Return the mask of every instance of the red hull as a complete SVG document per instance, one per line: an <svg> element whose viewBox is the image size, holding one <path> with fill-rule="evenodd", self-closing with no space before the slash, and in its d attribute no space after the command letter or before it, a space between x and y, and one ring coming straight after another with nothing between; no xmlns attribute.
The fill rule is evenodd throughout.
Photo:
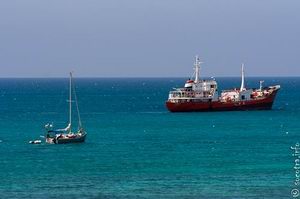
<svg viewBox="0 0 300 199"><path fill-rule="evenodd" d="M270 95L265 97L266 98L252 100L231 102L223 102L219 101L211 102L183 102L177 103L168 101L167 100L166 105L169 111L174 112L186 112L207 111L234 111L255 110L267 110L271 109L277 93L277 90Z"/></svg>

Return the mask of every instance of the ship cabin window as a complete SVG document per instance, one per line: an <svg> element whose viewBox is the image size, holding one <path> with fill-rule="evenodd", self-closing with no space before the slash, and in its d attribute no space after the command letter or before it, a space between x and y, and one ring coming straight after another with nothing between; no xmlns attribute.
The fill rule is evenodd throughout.
<svg viewBox="0 0 300 199"><path fill-rule="evenodd" d="M215 85L211 85L211 88L215 88Z"/></svg>
<svg viewBox="0 0 300 199"><path fill-rule="evenodd" d="M245 96L243 94L241 97L242 100L245 100Z"/></svg>

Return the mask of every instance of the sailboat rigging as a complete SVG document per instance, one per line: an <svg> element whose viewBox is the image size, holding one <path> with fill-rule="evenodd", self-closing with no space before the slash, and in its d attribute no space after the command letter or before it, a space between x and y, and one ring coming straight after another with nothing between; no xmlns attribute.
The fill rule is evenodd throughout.
<svg viewBox="0 0 300 199"><path fill-rule="evenodd" d="M53 125L49 123L45 125L46 130L46 134L45 139L46 139L46 143L55 144L77 143L84 142L87 134L82 126L82 124L79 109L77 97L74 85L73 84L73 75L71 71L70 73L69 86L69 101L68 99L69 105L69 122L66 128L60 129L53 129ZM76 105L76 109L78 118L78 130L75 132L72 131L72 101L72 93L74 93L74 100Z"/></svg>

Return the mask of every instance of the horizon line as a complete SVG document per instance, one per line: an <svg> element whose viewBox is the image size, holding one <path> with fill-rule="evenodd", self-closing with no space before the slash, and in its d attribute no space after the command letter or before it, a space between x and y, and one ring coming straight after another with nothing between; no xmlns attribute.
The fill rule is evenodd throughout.
<svg viewBox="0 0 300 199"><path fill-rule="evenodd" d="M163 76L159 77L151 76L147 77L147 76L110 76L106 77L102 76L76 76L73 78L90 79L94 79L98 78L107 79L111 78L115 79L119 78L120 79L139 79L146 78L153 79L160 78L158 79L167 78L167 79L174 78L188 78L190 77L180 76L169 77ZM27 76L21 77L15 76L1 77L0 75L0 79L66 79L70 77L66 76L51 76L47 77L39 76ZM299 78L300 76L300 75L296 75L292 76L293 75L289 76L247 76L244 78L249 78L247 77L254 78L260 78L258 77L265 78ZM214 76L208 77L210 76L204 76L203 79L220 78L241 78L241 76Z"/></svg>

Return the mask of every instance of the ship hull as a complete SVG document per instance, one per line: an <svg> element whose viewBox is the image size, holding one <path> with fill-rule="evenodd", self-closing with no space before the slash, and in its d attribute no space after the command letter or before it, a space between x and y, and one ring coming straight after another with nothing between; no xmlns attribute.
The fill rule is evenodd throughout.
<svg viewBox="0 0 300 199"><path fill-rule="evenodd" d="M80 143L85 142L85 139L87 134L86 133L84 134L79 136L78 134L76 137L70 138L64 138L60 137L54 138L56 137L50 137L46 138L46 143L53 144L63 144L76 143Z"/></svg>
<svg viewBox="0 0 300 199"><path fill-rule="evenodd" d="M191 102L193 101L185 102L179 102L179 103L167 101L166 106L170 112L197 112L204 111L202 112L212 111L237 111L258 110L268 110L272 109L273 103L275 99L277 92L277 90L272 93L272 94L261 99L250 100L240 101L236 101L226 102L218 101L196 102Z"/></svg>
<svg viewBox="0 0 300 199"><path fill-rule="evenodd" d="M56 140L55 144L61 144L76 143L80 143L85 142L86 134L84 134L84 135L73 138L60 138Z"/></svg>

